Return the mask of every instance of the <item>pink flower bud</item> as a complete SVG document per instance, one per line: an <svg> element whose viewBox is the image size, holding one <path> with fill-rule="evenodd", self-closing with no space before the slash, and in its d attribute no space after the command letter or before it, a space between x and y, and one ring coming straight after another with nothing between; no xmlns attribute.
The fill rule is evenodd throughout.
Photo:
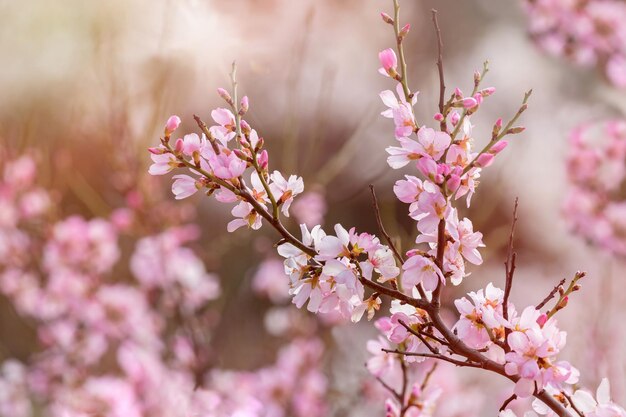
<svg viewBox="0 0 626 417"><path fill-rule="evenodd" d="M486 167L492 164L496 155L489 153L483 153L477 157L476 165L480 167Z"/></svg>
<svg viewBox="0 0 626 417"><path fill-rule="evenodd" d="M477 101L478 105L482 104L483 100L483 96L481 94L477 93L472 97Z"/></svg>
<svg viewBox="0 0 626 417"><path fill-rule="evenodd" d="M458 175L454 174L449 177L449 178L447 182L447 187L450 192L455 192L459 187L461 183L461 177Z"/></svg>
<svg viewBox="0 0 626 417"><path fill-rule="evenodd" d="M381 12L381 16L384 22L390 24L394 24L394 20L387 14L383 12Z"/></svg>
<svg viewBox="0 0 626 417"><path fill-rule="evenodd" d="M436 113L434 116L434 120L438 121L440 122L444 120L444 118L443 114L439 113Z"/></svg>
<svg viewBox="0 0 626 417"><path fill-rule="evenodd" d="M508 141L504 140L501 140L491 147L490 152L494 154L494 155L497 154L503 150L508 145Z"/></svg>
<svg viewBox="0 0 626 417"><path fill-rule="evenodd" d="M455 87L454 94L455 96L460 99L460 98L464 96L463 95L462 91L457 87L456 89Z"/></svg>
<svg viewBox="0 0 626 417"><path fill-rule="evenodd" d="M502 118L498 118L495 124L495 125L498 129L502 128L503 122Z"/></svg>
<svg viewBox="0 0 626 417"><path fill-rule="evenodd" d="M245 134L246 134L250 133L251 129L251 127L245 120L241 120L240 124L242 132Z"/></svg>
<svg viewBox="0 0 626 417"><path fill-rule="evenodd" d="M148 150L149 152L156 155L160 155L164 154L166 150L164 148L160 147L152 147L148 148Z"/></svg>
<svg viewBox="0 0 626 417"><path fill-rule="evenodd" d="M181 120L178 116L174 115L173 115L168 118L168 119L165 126L165 135L168 136L178 128L181 122Z"/></svg>
<svg viewBox="0 0 626 417"><path fill-rule="evenodd" d="M384 50L379 53L379 59L383 68L388 72L393 69L395 71L397 64L397 58L395 53L393 49L389 48Z"/></svg>
<svg viewBox="0 0 626 417"><path fill-rule="evenodd" d="M480 91L479 94L483 97L487 97L491 95L496 91L495 87L490 87Z"/></svg>
<svg viewBox="0 0 626 417"><path fill-rule="evenodd" d="M233 102L232 98L230 95L224 88L218 88L217 91L221 98L222 97L227 103L232 104Z"/></svg>
<svg viewBox="0 0 626 417"><path fill-rule="evenodd" d="M542 328L545 323L546 323L548 318L547 314L543 313L537 318L537 322Z"/></svg>
<svg viewBox="0 0 626 417"><path fill-rule="evenodd" d="M244 161L248 161L247 155L240 150L238 149L234 149L233 151L236 156L240 159Z"/></svg>
<svg viewBox="0 0 626 417"><path fill-rule="evenodd" d="M174 149L176 153L182 153L184 146L184 142L182 138L180 138L176 140L175 145L175 149Z"/></svg>
<svg viewBox="0 0 626 417"><path fill-rule="evenodd" d="M267 169L269 160L269 158L267 150L263 150L259 155L258 158L258 162L262 170L263 169Z"/></svg>
<svg viewBox="0 0 626 417"><path fill-rule="evenodd" d="M403 38L407 35L410 30L410 24L405 24L407 25L403 26L399 33L399 37L402 38Z"/></svg>
<svg viewBox="0 0 626 417"><path fill-rule="evenodd" d="M244 96L241 101L240 106L240 115L242 115L246 113L248 111L249 107L249 101L248 96Z"/></svg>
<svg viewBox="0 0 626 417"><path fill-rule="evenodd" d="M455 111L454 113L453 111L450 117L450 121L454 127L458 123L460 119L460 114Z"/></svg>
<svg viewBox="0 0 626 417"><path fill-rule="evenodd" d="M471 97L467 97L462 99L462 104L464 108L469 109L476 107L478 104L477 100Z"/></svg>

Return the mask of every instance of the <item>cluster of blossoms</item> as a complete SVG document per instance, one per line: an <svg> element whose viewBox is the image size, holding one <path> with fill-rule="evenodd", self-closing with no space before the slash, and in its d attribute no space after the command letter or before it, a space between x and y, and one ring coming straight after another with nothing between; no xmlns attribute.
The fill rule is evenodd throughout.
<svg viewBox="0 0 626 417"><path fill-rule="evenodd" d="M323 366L321 342L310 335L292 341L282 349L275 364L250 372L230 372L216 367L210 342L217 311L207 306L221 294L217 275L207 272L204 262L190 246L200 237L198 226L179 222L190 217L185 208L174 211L167 200L159 200L153 188L145 197L139 188L127 193L127 206L114 210L109 218L98 217L89 219L76 215L63 218L54 212L54 195L38 185L36 159L29 154L13 158L3 155L0 175L0 219L0 292L12 305L18 315L36 330L38 348L23 362L9 357L0 365L0 415L16 417L82 417L88 415L115 417L215 415L276 416L285 415L316 416L325 414L326 380L321 371ZM301 352L309 352L306 360L302 359ZM152 224L158 225L158 231L152 232Z"/></svg>
<svg viewBox="0 0 626 417"><path fill-rule="evenodd" d="M586 0L582 1L560 0L522 0L529 19L529 32L538 45L544 50L553 55L564 56L576 64L583 66L599 66L611 83L620 88L626 87L626 29L623 24L626 19L626 4L619 0Z"/></svg>
<svg viewBox="0 0 626 417"><path fill-rule="evenodd" d="M335 314L358 322L366 312L369 320L382 308L382 295L392 299L388 314L376 320L376 326L382 335L367 345L373 356L367 363L368 369L389 393L385 403L387 417L432 415L435 402L441 391L416 370L425 360L438 359L455 365L490 370L516 383L514 393L503 409L513 398L535 396L550 412L566 417L575 405L567 394L578 380L578 370L557 357L565 344L565 332L558 329L554 315L567 305L569 295L581 287L576 282L585 275L578 273L566 289L560 284L537 306L531 305L518 312L508 300L515 267L515 256L512 250L512 230L506 267L506 288L501 290L491 285L454 302L461 316L454 326L450 326L441 318L441 294L447 283L458 284L467 276L466 263L481 265L482 234L473 230L472 221L460 218L454 202L463 197L469 207L482 172L509 143L503 138L524 131L515 123L527 107L528 91L519 110L506 124L499 118L493 125L488 143L479 151L474 150L472 118L495 89L480 87L488 68L475 72L472 92L466 95L457 87L446 100L441 57L438 63L440 78L439 110L433 116L437 129L418 123L413 108L418 94L409 88L402 44L411 27L399 25L399 3L394 0L394 17L382 13L383 21L393 26L397 43L397 52L390 48L380 52L381 74L397 82L396 92L385 90L379 95L387 108L382 115L393 120L395 137L399 144L388 148L388 163L394 170L413 165L420 177L409 175L395 183L394 192L399 200L409 205L409 217L416 222L416 246L403 254L398 251L377 213L379 227L387 245L374 235L335 225L333 234L327 234L320 225L300 224L300 239L290 233L282 223L281 215L288 217L291 203L304 190L302 179L294 175L287 178L277 170L270 173L268 152L263 148L264 142L242 117L249 111L247 97L238 102L233 71L233 95L221 88L217 91L231 109L216 109L210 114L217 125L209 127L198 117L194 117L203 135L189 134L172 142L171 137L181 120L173 115L167 122L160 146L151 149L153 163L149 172L160 176L177 168L185 168L191 175L175 175L172 190L178 199L187 197L201 189L221 202L237 204L231 212L236 218L227 225L231 232L243 226L259 229L264 219L281 235L276 251L283 257L293 303L314 313ZM276 282L259 283L261 291L274 294ZM542 308L559 293L553 307L542 314ZM438 31L435 11L432 18Z"/></svg>
<svg viewBox="0 0 626 417"><path fill-rule="evenodd" d="M566 407L568 412L586 417L622 417L626 416L626 410L612 401L610 393L610 385L608 379L604 378L597 389L595 398L590 392L584 389L579 389L570 394L571 402L566 401ZM524 414L524 417L537 417L537 415L552 417L556 416L556 414L539 401L535 400L532 405L536 413L530 411ZM517 417L512 410L508 409L500 412L499 417ZM564 398L563 394L555 394L560 397Z"/></svg>
<svg viewBox="0 0 626 417"><path fill-rule="evenodd" d="M626 157L626 122L622 120L611 120L605 122L579 126L572 133L570 139L570 149L567 161L567 173L571 186L563 206L564 215L572 231L602 249L620 256L626 255L626 204L623 193L623 184L626 177L626 168L624 164Z"/></svg>

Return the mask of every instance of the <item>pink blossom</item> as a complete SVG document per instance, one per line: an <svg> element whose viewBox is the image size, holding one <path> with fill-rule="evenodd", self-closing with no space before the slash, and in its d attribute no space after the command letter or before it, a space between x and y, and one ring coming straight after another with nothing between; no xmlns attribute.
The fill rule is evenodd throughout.
<svg viewBox="0 0 626 417"><path fill-rule="evenodd" d="M228 223L227 230L230 232L232 232L243 226L247 226L255 230L259 229L262 224L262 217L256 212L251 204L242 200L239 204L232 209L231 213L236 219Z"/></svg>
<svg viewBox="0 0 626 417"><path fill-rule="evenodd" d="M203 186L201 181L195 179L187 175L176 175L172 177L175 180L172 185L172 191L175 196L175 199L180 200L188 197L196 193Z"/></svg>
<svg viewBox="0 0 626 417"><path fill-rule="evenodd" d="M440 280L444 284L445 279L440 269L438 268L433 260L427 257L419 255L415 255L408 258L402 267L403 271L402 277L403 287L410 289L420 283L422 283L426 291L433 291L436 287Z"/></svg>
<svg viewBox="0 0 626 417"><path fill-rule="evenodd" d="M396 73L397 65L397 58L394 50L390 48L384 50L379 53L379 59L382 67L379 71L381 74L393 77Z"/></svg>
<svg viewBox="0 0 626 417"><path fill-rule="evenodd" d="M421 146L421 154L424 156L430 156L435 160L439 160L450 145L451 139L449 135L445 132L436 131L431 128L421 127L417 134L418 138L418 142Z"/></svg>
<svg viewBox="0 0 626 417"><path fill-rule="evenodd" d="M209 165L215 176L222 179L231 180L236 178L243 174L247 166L246 162L240 159L234 152L230 152L224 149L219 155L215 154L211 155L208 161Z"/></svg>
<svg viewBox="0 0 626 417"><path fill-rule="evenodd" d="M294 199L294 197L303 192L304 188L304 184L302 178L295 175L291 175L288 180L284 178L282 174L278 171L274 171L270 176L271 181L270 185L270 189L276 200L282 204L281 209L282 213L287 217L289 217L289 209Z"/></svg>
<svg viewBox="0 0 626 417"><path fill-rule="evenodd" d="M165 135L168 136L176 130L179 126L181 122L181 120L178 116L174 115L173 115L168 118L168 119L165 126Z"/></svg>
<svg viewBox="0 0 626 417"><path fill-rule="evenodd" d="M179 164L174 154L169 153L159 154L153 154L153 152L150 156L153 162L148 171L151 175L163 175L168 173L179 165Z"/></svg>

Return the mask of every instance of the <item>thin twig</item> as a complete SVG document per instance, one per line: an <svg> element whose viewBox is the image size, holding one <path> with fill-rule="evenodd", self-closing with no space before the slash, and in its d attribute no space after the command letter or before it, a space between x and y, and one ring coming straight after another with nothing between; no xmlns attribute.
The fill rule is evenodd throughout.
<svg viewBox="0 0 626 417"><path fill-rule="evenodd" d="M409 352L401 351L397 349L394 350L382 348L383 351L389 353L394 353L406 356L412 356L437 359L452 363L458 366L462 366L478 368L483 368L483 365L479 363L469 362L457 360L440 354L433 354L423 353Z"/></svg>
<svg viewBox="0 0 626 417"><path fill-rule="evenodd" d="M378 376L375 376L376 380L386 389L395 396L398 400L398 401L402 402L403 400L402 396L399 393L386 383Z"/></svg>
<svg viewBox="0 0 626 417"><path fill-rule="evenodd" d="M507 258L505 262L506 280L503 302L503 318L508 321L508 302L512 287L515 268L516 254L513 250L513 242L516 224L518 219L517 215L518 203L518 199L516 196L513 213L513 219L509 236L507 254Z"/></svg>
<svg viewBox="0 0 626 417"><path fill-rule="evenodd" d="M562 392L561 392L566 399L567 399L569 403L572 408L580 417L584 417L584 414L577 408L572 399L568 394L563 391Z"/></svg>
<svg viewBox="0 0 626 417"><path fill-rule="evenodd" d="M426 387L431 377L435 371L438 366L439 363L438 362L434 362L432 368L428 371L423 380L420 387L422 392Z"/></svg>
<svg viewBox="0 0 626 417"><path fill-rule="evenodd" d="M541 310L556 294L559 290L559 288L565 284L566 280L564 277L550 292L536 307L537 310Z"/></svg>
<svg viewBox="0 0 626 417"><path fill-rule="evenodd" d="M437 10L433 9L431 11L432 15L432 19L435 29L437 38L438 46L438 53L437 64L439 76L440 85L439 100L439 110L443 115L444 109L445 83L443 65L443 43L439 26L437 18Z"/></svg>
<svg viewBox="0 0 626 417"><path fill-rule="evenodd" d="M500 412L504 411L511 402L517 399L517 395L516 394L512 394L509 398L507 398L499 409Z"/></svg>
<svg viewBox="0 0 626 417"><path fill-rule="evenodd" d="M390 248L400 263L403 264L405 261L403 257L394 244L391 237L387 232L383 224L382 220L379 206L374 186L375 185L371 184L369 186L371 192L372 198L373 206L375 213L377 224L380 232L384 237Z"/></svg>

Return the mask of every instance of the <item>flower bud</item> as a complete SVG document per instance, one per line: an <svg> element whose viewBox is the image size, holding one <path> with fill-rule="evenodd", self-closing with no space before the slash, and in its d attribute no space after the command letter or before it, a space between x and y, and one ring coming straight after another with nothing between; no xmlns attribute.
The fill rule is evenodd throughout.
<svg viewBox="0 0 626 417"><path fill-rule="evenodd" d="M229 105L233 105L233 101L231 96L230 95L226 90L222 88L218 88L217 91L221 98L225 100Z"/></svg>
<svg viewBox="0 0 626 417"><path fill-rule="evenodd" d="M457 99L461 99L463 96L463 94L461 90L457 87L454 91L454 95Z"/></svg>
<svg viewBox="0 0 626 417"><path fill-rule="evenodd" d="M443 114L439 113L436 113L434 116L434 120L438 121L440 122L444 120L444 118Z"/></svg>
<svg viewBox="0 0 626 417"><path fill-rule="evenodd" d="M248 96L244 96L241 100L240 105L239 115L242 116L248 111L249 107L249 101Z"/></svg>
<svg viewBox="0 0 626 417"><path fill-rule="evenodd" d="M525 127L513 127L515 128L511 128L506 131L506 134L517 134L523 132L525 129Z"/></svg>
<svg viewBox="0 0 626 417"><path fill-rule="evenodd" d="M405 24L407 25L403 26L399 33L400 40L401 39L402 39L407 35L410 30L410 24Z"/></svg>
<svg viewBox="0 0 626 417"><path fill-rule="evenodd" d="M547 322L548 318L547 314L543 313L537 318L537 323L538 323L540 327L544 327L542 326Z"/></svg>
<svg viewBox="0 0 626 417"><path fill-rule="evenodd" d="M234 149L233 152L238 158L242 160L247 162L248 160L248 158L246 154L240 150L238 149Z"/></svg>
<svg viewBox="0 0 626 417"><path fill-rule="evenodd" d="M392 69L395 73L397 66L397 58L395 53L393 49L389 48L384 50L379 53L379 59L383 68L387 73L391 75Z"/></svg>
<svg viewBox="0 0 626 417"><path fill-rule="evenodd" d="M508 145L508 141L504 140L502 140L498 142L491 147L490 152L494 154L494 155L497 154L503 150Z"/></svg>
<svg viewBox="0 0 626 417"><path fill-rule="evenodd" d="M178 154L182 153L184 146L184 142L182 138L176 139L174 151Z"/></svg>
<svg viewBox="0 0 626 417"><path fill-rule="evenodd" d="M384 22L392 25L394 24L394 20L387 14L383 12L381 12L381 16Z"/></svg>
<svg viewBox="0 0 626 417"><path fill-rule="evenodd" d="M461 102L463 107L467 109L470 109L475 107L479 104L477 100L475 98L471 97L466 97L468 98L463 98Z"/></svg>
<svg viewBox="0 0 626 417"><path fill-rule="evenodd" d="M480 72L476 70L474 73L474 85L477 86L480 84L482 78Z"/></svg>
<svg viewBox="0 0 626 417"><path fill-rule="evenodd" d="M258 158L258 162L259 164L261 169L266 170L268 166L269 158L267 150L263 150L259 155Z"/></svg>
<svg viewBox="0 0 626 417"><path fill-rule="evenodd" d="M458 112L454 111L455 112L452 112L450 117L450 121L453 126L456 126L460 119L460 116Z"/></svg>
<svg viewBox="0 0 626 417"><path fill-rule="evenodd" d="M483 97L487 97L491 95L496 91L495 87L490 87L479 91L479 94Z"/></svg>
<svg viewBox="0 0 626 417"><path fill-rule="evenodd" d="M252 130L250 125L244 120L241 120L240 125L242 131L245 135L249 135L251 131Z"/></svg>
<svg viewBox="0 0 626 417"><path fill-rule="evenodd" d="M166 151L166 149L161 147L151 147L147 149L149 150L148 151L153 154L158 155L164 154Z"/></svg>
<svg viewBox="0 0 626 417"><path fill-rule="evenodd" d="M478 156L476 161L476 165L479 167L487 167L493 163L495 156L494 154L488 153L483 153Z"/></svg>
<svg viewBox="0 0 626 417"><path fill-rule="evenodd" d="M168 118L168 119L166 123L164 133L165 131L165 135L169 137L179 126L181 122L181 120L178 116L174 115L173 115Z"/></svg>

